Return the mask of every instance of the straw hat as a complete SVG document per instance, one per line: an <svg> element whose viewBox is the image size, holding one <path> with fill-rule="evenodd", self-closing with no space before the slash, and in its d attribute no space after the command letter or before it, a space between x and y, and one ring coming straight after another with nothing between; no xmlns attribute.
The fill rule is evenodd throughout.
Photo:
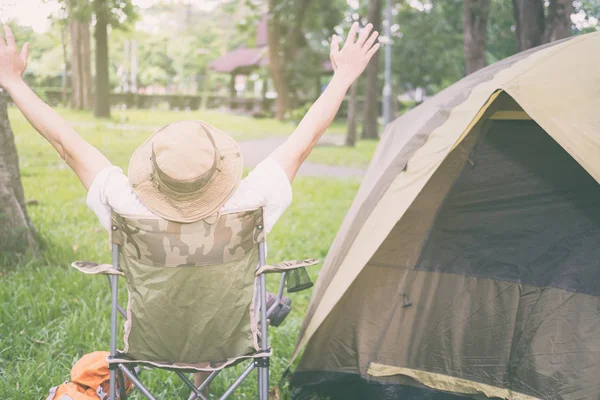
<svg viewBox="0 0 600 400"><path fill-rule="evenodd" d="M131 158L128 173L130 183L141 200L153 213L170 221L188 223L197 221L218 212L234 192L240 183L243 170L243 163L239 145L227 134L201 121L182 121L167 125L156 132L136 150Z"/></svg>

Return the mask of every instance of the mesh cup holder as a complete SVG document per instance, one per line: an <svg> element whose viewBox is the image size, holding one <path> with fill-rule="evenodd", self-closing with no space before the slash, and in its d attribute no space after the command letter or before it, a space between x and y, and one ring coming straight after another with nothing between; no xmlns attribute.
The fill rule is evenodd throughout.
<svg viewBox="0 0 600 400"><path fill-rule="evenodd" d="M313 283L310 277L307 272L305 267L301 267L287 272L286 284L288 293L292 293L301 291L312 287Z"/></svg>

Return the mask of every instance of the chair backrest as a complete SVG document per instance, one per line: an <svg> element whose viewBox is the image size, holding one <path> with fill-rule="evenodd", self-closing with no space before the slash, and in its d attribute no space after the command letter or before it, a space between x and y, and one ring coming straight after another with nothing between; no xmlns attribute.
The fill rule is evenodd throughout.
<svg viewBox="0 0 600 400"><path fill-rule="evenodd" d="M221 362L259 351L254 309L255 290L255 274L259 258L259 244L265 240L262 208L243 212L222 214L214 221L204 220L189 224L174 223L160 218L142 218L112 215L112 243L119 246L119 268L124 272L128 291L127 322L125 328L125 353L138 360L177 364L196 364L206 362Z"/></svg>

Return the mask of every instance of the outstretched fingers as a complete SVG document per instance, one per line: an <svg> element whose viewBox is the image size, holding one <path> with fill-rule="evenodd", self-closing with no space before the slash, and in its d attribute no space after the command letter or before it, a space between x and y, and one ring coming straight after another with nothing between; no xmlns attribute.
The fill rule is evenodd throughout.
<svg viewBox="0 0 600 400"><path fill-rule="evenodd" d="M346 40L345 45L354 44L356 40L356 35L358 31L359 27L359 26L358 22L354 22L351 27Z"/></svg>
<svg viewBox="0 0 600 400"><path fill-rule="evenodd" d="M359 35L358 39L356 43L360 46L362 47L365 43L369 35L373 28L373 24L369 23L362 29Z"/></svg>
<svg viewBox="0 0 600 400"><path fill-rule="evenodd" d="M339 38L338 36L334 34L332 37L331 44L331 53L334 55L338 53L339 53Z"/></svg>
<svg viewBox="0 0 600 400"><path fill-rule="evenodd" d="M379 35L380 34L376 31L375 30L365 42L363 46L363 49L366 51L370 50L377 39Z"/></svg>
<svg viewBox="0 0 600 400"><path fill-rule="evenodd" d="M334 72L337 68L336 58L339 53L339 40L338 36L334 34L332 37L331 43L330 54L330 58Z"/></svg>
<svg viewBox="0 0 600 400"><path fill-rule="evenodd" d="M26 42L23 46L20 53L20 57L22 61L26 66L27 64L29 52L29 42Z"/></svg>
<svg viewBox="0 0 600 400"><path fill-rule="evenodd" d="M4 24L6 25L3 26L5 34L6 44L9 48L15 49L16 47L14 36L11 30L8 25Z"/></svg>
<svg viewBox="0 0 600 400"><path fill-rule="evenodd" d="M379 49L380 48L380 44L378 43L369 49L369 50L366 54L367 59L370 60L373 56Z"/></svg>

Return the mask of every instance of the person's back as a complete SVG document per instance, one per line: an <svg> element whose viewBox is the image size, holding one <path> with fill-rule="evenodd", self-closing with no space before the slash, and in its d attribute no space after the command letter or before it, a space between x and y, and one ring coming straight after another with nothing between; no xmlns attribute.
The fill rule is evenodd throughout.
<svg viewBox="0 0 600 400"><path fill-rule="evenodd" d="M225 212L261 207L265 208L265 225L268 232L292 201L292 189L287 175L279 163L270 157L260 163L245 179L241 180L243 169L243 160L239 146L229 135L201 121L183 121L170 124L160 129L135 151L131 159L127 177L118 166L107 166L99 171L89 187L87 198L87 206L95 212L104 228L109 230L111 211L123 215L158 216L170 221L190 223Z"/></svg>

